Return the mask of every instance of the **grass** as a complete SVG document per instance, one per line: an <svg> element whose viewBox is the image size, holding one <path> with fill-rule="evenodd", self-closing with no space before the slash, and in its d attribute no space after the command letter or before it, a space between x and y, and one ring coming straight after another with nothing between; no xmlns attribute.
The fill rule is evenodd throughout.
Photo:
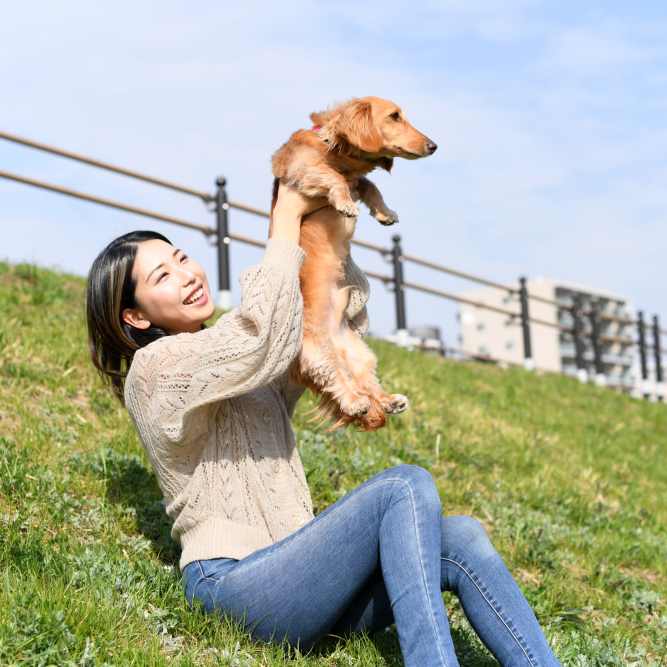
<svg viewBox="0 0 667 667"><path fill-rule="evenodd" d="M410 396L412 408L375 435L346 431L327 435L306 422L305 414L314 401L306 394L298 406L293 422L317 513L377 471L404 461L428 467L437 480L446 514L470 513L481 520L529 601L563 665L661 665L667 652L667 468L664 464L667 441L667 409L557 375L539 376L528 372L439 359L372 340L385 386ZM401 665L395 627L372 638L360 634L346 641L328 637L308 656L278 645L256 643L230 622L186 607L176 565L178 553L171 541L157 485L127 414L95 374L87 357L84 312L84 279L29 265L0 264L0 665ZM465 666L496 665L469 626L454 595L444 593L460 661Z"/></svg>

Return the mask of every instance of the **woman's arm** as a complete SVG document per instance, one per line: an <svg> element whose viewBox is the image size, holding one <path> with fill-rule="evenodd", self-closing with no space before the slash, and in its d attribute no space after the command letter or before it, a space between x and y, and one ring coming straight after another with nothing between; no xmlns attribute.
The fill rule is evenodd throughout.
<svg viewBox="0 0 667 667"><path fill-rule="evenodd" d="M194 438L207 428L205 407L212 403L240 395L267 384L284 374L301 349L303 330L303 302L300 290L299 272L306 255L298 244L298 234L302 217L323 204L321 200L315 203L292 190L280 191L273 215L273 228L261 262L243 271L240 276L241 301L239 306L224 314L211 326L195 333L183 333L163 337L136 352L132 364L132 379L141 384L141 406L134 406L134 412L149 423L149 427L174 444L181 444L185 438ZM126 383L128 408L138 393Z"/></svg>

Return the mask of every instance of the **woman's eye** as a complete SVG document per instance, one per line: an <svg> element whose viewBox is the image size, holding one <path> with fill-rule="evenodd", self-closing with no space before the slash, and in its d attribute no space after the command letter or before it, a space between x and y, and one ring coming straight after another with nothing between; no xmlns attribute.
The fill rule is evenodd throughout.
<svg viewBox="0 0 667 667"><path fill-rule="evenodd" d="M166 272L164 273L162 273L158 279L158 282L160 282L164 276L169 275Z"/></svg>
<svg viewBox="0 0 667 667"><path fill-rule="evenodd" d="M189 259L187 255L184 255L181 259L181 261L183 261Z"/></svg>
<svg viewBox="0 0 667 667"><path fill-rule="evenodd" d="M399 112L395 112L389 115L392 120L398 121L400 120L400 116Z"/></svg>

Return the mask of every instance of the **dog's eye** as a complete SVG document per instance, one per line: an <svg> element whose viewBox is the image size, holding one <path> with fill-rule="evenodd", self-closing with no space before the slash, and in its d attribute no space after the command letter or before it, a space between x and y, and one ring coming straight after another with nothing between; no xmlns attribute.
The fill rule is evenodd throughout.
<svg viewBox="0 0 667 667"><path fill-rule="evenodd" d="M388 117L395 121L399 121L400 119L400 113L398 112L394 112Z"/></svg>

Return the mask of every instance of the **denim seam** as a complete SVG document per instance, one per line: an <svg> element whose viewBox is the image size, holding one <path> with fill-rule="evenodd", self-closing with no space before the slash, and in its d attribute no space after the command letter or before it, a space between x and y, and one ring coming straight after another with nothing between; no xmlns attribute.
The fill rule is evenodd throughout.
<svg viewBox="0 0 667 667"><path fill-rule="evenodd" d="M399 477L399 481L407 487L411 498L411 508L413 516L413 523L419 555L421 574L422 572L423 591L426 598L428 608L430 612L433 631L437 641L438 651L441 657L443 664L447 667L447 661L442 652L442 637L440 637L431 603L427 593L428 589L423 563L422 551L417 529L417 522L415 512L415 505L414 496L410 484Z"/></svg>
<svg viewBox="0 0 667 667"><path fill-rule="evenodd" d="M443 560L454 564L460 568L469 578L473 583L489 606L501 621L522 651L530 664L538 667L526 650L519 638L512 630L486 594L474 579L472 570L468 571L463 564L455 560L441 556L441 560Z"/></svg>
<svg viewBox="0 0 667 667"><path fill-rule="evenodd" d="M192 590L192 600L199 599L201 602L201 598L198 598L197 594L197 590L199 586L203 580L202 578L199 578L195 583Z"/></svg>

